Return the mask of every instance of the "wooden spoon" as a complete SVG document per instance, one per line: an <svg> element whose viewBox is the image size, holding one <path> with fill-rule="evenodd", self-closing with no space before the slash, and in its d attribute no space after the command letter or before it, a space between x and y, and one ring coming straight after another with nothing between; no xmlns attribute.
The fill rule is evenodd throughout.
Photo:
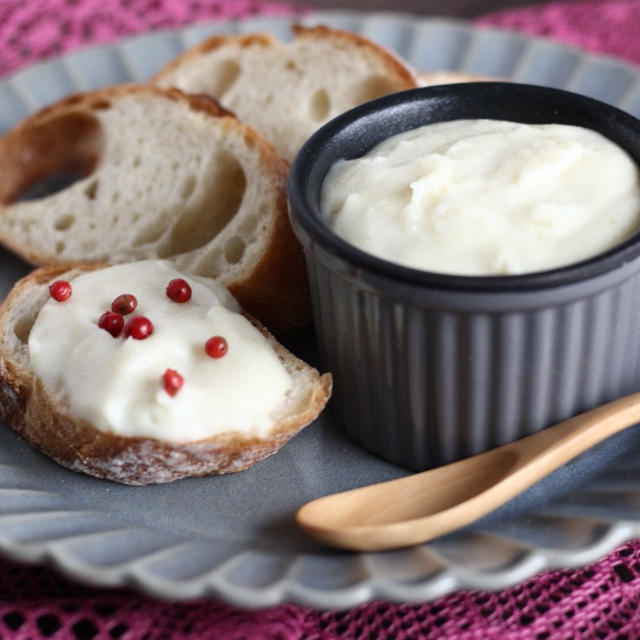
<svg viewBox="0 0 640 640"><path fill-rule="evenodd" d="M503 504L581 453L610 436L640 422L640 391L587 412L507 445L448 465L398 479L320 498L303 505L296 514L297 524L310 535L331 546L355 550L381 550L403 547L427 541L469 524Z"/></svg>

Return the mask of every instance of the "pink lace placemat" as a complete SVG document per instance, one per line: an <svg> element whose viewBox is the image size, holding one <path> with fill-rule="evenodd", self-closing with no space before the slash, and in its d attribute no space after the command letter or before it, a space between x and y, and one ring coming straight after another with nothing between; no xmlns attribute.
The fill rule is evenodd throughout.
<svg viewBox="0 0 640 640"><path fill-rule="evenodd" d="M616 0L604 1L593 0L578 2L554 2L540 6L499 12L480 19L478 23L516 30L532 35L547 36L590 51L618 56L640 64L640 2L636 0Z"/></svg>
<svg viewBox="0 0 640 640"><path fill-rule="evenodd" d="M585 569L548 572L529 580L517 587L499 592L460 592L424 605L374 603L339 612L321 612L293 605L284 605L265 610L249 611L210 601L175 603L160 602L123 590L113 591L89 589L60 578L51 570L0 563L0 581L3 591L0 601L0 637L9 640L73 639L84 640L295 640L519 640L572 639L637 640L640 636L640 541L623 546L603 560Z"/></svg>
<svg viewBox="0 0 640 640"><path fill-rule="evenodd" d="M0 77L29 63L49 57L89 44L107 43L119 38L149 30L176 27L202 20L242 18L252 15L289 15L303 11L284 2L263 0L76 0L0 0Z"/></svg>
<svg viewBox="0 0 640 640"><path fill-rule="evenodd" d="M0 639L28 640L77 638L103 640L188 640L196 639L245 640L325 640L343 638L382 640L440 639L475 640L543 640L547 638L622 640L640 640L640 541L625 544L602 560L584 569L547 572L514 588L495 593L461 592L424 605L396 605L378 602L339 612L322 612L289 604L262 611L248 611L209 601L167 604L125 590L111 591L85 588L60 577L52 570L0 561ZM0 0L0 77L31 62L90 43L102 43L145 30L175 26L206 19L240 17L258 13L287 15L298 11L285 3L247 0ZM556 3L486 16L478 22L551 37L594 51L617 55L640 64L640 2L630 0Z"/></svg>

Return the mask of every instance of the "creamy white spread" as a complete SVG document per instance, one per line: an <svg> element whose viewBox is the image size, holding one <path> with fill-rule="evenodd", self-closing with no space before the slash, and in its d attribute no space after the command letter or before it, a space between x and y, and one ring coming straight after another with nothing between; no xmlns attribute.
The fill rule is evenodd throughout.
<svg viewBox="0 0 640 640"><path fill-rule="evenodd" d="M615 247L640 227L640 188L638 168L624 150L596 132L579 127L563 125L533 125L491 120L461 120L428 125L387 139L361 158L336 163L324 181L322 193L322 210L330 227L341 237L365 251L387 260L427 271L469 275L502 275L541 271L581 261Z"/></svg>
<svg viewBox="0 0 640 640"><path fill-rule="evenodd" d="M31 331L28 344L32 368L74 417L85 420L102 431L127 436L146 437L175 442L194 441L227 431L239 431L260 436L274 424L273 412L284 400L293 381L265 337L242 315L236 301L223 286L212 280L182 275L165 262L147 261L111 267L83 274L71 280L73 291L70 299L61 303L50 299L42 308ZM124 293L134 294L139 305L132 315L142 315L150 319L154 327L152 335L143 340L116 338L97 326L99 318L117 296ZM173 278L185 278L192 288L192 299L185 303L172 302L165 293L166 286ZM184 379L184 386L172 398L164 389L161 379L167 368L177 370ZM226 356L216 359L207 356L204 349L205 342L214 335L224 336L228 344Z"/></svg>

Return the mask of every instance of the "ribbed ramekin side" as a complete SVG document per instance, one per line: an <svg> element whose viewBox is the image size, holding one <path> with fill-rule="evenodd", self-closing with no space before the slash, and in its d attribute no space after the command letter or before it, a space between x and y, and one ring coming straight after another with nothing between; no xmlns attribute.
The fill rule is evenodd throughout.
<svg viewBox="0 0 640 640"><path fill-rule="evenodd" d="M513 293L514 306L506 311L493 309L488 295L486 308L476 305L473 310L443 309L441 305L430 305L427 294L418 302L408 302L357 284L313 259L308 261L319 347L326 367L335 375L333 410L343 428L364 447L390 461L412 469L421 469L448 462L518 439L582 411L640 388L640 276L635 276L596 294L535 308L518 309L518 292Z"/></svg>

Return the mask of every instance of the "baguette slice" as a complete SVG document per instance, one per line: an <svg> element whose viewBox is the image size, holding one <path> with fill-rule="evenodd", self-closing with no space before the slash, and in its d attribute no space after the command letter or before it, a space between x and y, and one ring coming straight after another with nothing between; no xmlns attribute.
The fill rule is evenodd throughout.
<svg viewBox="0 0 640 640"><path fill-rule="evenodd" d="M252 320L269 340L279 358L294 381L294 385L276 412L278 421L264 439L237 432L226 432L197 442L175 443L147 438L125 437L98 430L86 422L76 419L31 370L27 343L31 328L40 309L49 298L48 283L59 278L73 282L73 278L80 274L100 267L95 265L53 265L38 269L18 282L0 308L0 417L35 447L62 465L73 470L122 483L135 485L169 482L182 477L229 473L239 471L274 453L321 412L331 393L331 378L329 374L320 376L317 371L294 356L283 347L258 323Z"/></svg>
<svg viewBox="0 0 640 640"><path fill-rule="evenodd" d="M288 223L286 185L288 167L269 143L209 98L144 86L124 85L69 97L29 117L0 140L0 242L35 265L92 262L118 263L157 258L172 260L181 272L216 278L232 292L242 306L276 332L304 324L311 317L303 253ZM45 178L68 170L86 176L61 191L37 200L16 201L28 188Z"/></svg>
<svg viewBox="0 0 640 640"><path fill-rule="evenodd" d="M417 78L420 86L428 86L446 84L450 84L470 82L495 81L495 78L491 78L486 76L482 76L456 71L435 71L431 72L417 72Z"/></svg>
<svg viewBox="0 0 640 640"><path fill-rule="evenodd" d="M215 36L184 53L154 76L152 82L163 87L177 87L185 91L210 95L235 112L241 120L249 124L274 144L281 155L291 161L302 144L315 130L330 119L357 105L382 95L419 86L411 70L384 48L358 35L321 26L310 28L294 26L294 41L286 45L271 35L260 33L232 36Z"/></svg>

